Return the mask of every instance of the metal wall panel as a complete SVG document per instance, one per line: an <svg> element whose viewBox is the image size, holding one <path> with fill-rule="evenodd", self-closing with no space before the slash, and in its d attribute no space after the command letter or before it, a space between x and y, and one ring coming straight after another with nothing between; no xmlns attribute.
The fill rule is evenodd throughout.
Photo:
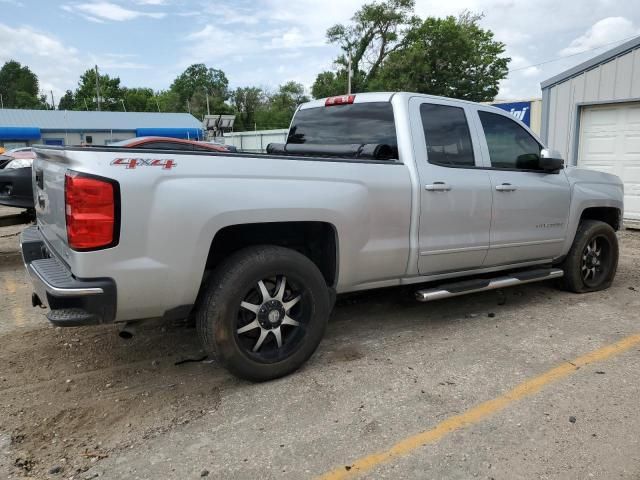
<svg viewBox="0 0 640 480"><path fill-rule="evenodd" d="M601 71L600 67L597 67L580 76L585 76L585 86L584 101L595 101L599 98L599 93L600 75Z"/></svg>
<svg viewBox="0 0 640 480"><path fill-rule="evenodd" d="M633 69L633 55L626 55L617 59L617 64L616 79L613 98L618 100L631 98L631 89Z"/></svg>
<svg viewBox="0 0 640 480"><path fill-rule="evenodd" d="M545 110L548 116L545 120L548 127L548 132L546 140L549 147L560 152L569 163L575 164L579 147L579 128L580 110L584 104L597 104L630 100L636 100L640 98L640 48L636 48L598 65L592 65L589 70L577 72L571 77L544 88L550 93L542 96L548 99L549 105Z"/></svg>
<svg viewBox="0 0 640 480"><path fill-rule="evenodd" d="M633 77L631 81L631 98L640 98L640 48L632 53L633 57L633 66L632 73Z"/></svg>

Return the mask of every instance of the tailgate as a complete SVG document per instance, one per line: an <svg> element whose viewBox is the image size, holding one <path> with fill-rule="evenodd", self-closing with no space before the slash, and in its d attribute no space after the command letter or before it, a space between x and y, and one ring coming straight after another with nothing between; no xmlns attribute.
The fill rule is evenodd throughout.
<svg viewBox="0 0 640 480"><path fill-rule="evenodd" d="M65 174L69 167L69 160L64 149L39 149L35 149L36 155L33 165L32 177L34 196L34 200L38 225L46 241L57 253L61 254L67 250L67 241L65 211Z"/></svg>

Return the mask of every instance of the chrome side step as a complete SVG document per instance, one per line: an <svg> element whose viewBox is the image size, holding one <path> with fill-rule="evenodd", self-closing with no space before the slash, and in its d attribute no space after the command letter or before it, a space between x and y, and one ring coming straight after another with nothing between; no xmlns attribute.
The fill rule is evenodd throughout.
<svg viewBox="0 0 640 480"><path fill-rule="evenodd" d="M507 276L499 277L491 279L475 279L442 285L434 288L420 290L416 292L416 298L418 301L425 302L477 292L502 288L529 283L559 278L563 276L564 272L560 269L552 268L542 269L528 270L514 273Z"/></svg>

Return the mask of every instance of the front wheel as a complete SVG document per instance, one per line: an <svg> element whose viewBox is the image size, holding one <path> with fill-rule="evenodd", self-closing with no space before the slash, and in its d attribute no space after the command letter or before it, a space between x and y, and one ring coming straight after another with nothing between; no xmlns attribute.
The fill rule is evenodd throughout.
<svg viewBox="0 0 640 480"><path fill-rule="evenodd" d="M253 381L264 381L287 375L301 366L315 351L325 331L330 310L329 292L323 277L316 265L303 255L293 250L275 246L257 246L243 249L235 253L219 266L208 281L203 297L196 314L198 331L206 350L236 376Z"/></svg>
<svg viewBox="0 0 640 480"><path fill-rule="evenodd" d="M578 293L602 290L610 286L616 274L619 254L619 249L617 237L612 227L604 222L593 220L585 220L579 226L572 247L562 265L564 272L562 283L564 289Z"/></svg>

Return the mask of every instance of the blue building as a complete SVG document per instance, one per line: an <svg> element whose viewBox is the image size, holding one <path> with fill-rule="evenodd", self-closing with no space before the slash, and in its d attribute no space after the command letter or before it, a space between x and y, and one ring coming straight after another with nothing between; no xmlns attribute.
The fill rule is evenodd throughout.
<svg viewBox="0 0 640 480"><path fill-rule="evenodd" d="M203 139L202 123L189 113L113 112L45 110L0 109L0 145L7 149L36 144L61 145L77 145L82 144L103 145L140 136L164 136L188 139Z"/></svg>

